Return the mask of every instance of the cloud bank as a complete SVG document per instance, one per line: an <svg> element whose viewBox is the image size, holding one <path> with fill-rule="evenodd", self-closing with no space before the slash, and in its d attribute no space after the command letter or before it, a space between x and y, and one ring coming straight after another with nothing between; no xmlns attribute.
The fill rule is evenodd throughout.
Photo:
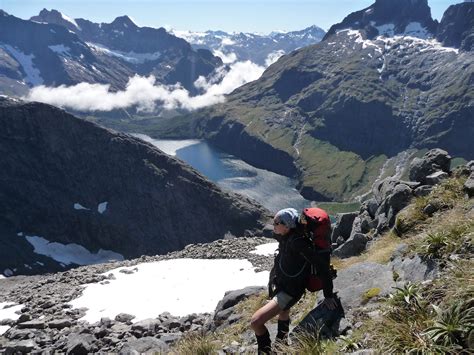
<svg viewBox="0 0 474 355"><path fill-rule="evenodd" d="M235 89L251 81L258 79L266 69L250 61L235 62L235 54L230 53L227 60L231 63L219 68L208 78L200 77L195 81L194 86L204 92L200 95L191 96L188 91L179 84L173 85L165 85L157 83L154 76L144 77L136 75L129 80L124 91L112 92L109 84L98 84L82 83L71 86L48 87L43 85L32 88L24 99L31 101L37 101L80 111L108 111L136 106L139 111L152 112L158 105L166 109L174 109L178 108L193 110L225 101L225 95L230 93ZM267 66L277 60L284 53L275 52L270 54L266 62Z"/></svg>

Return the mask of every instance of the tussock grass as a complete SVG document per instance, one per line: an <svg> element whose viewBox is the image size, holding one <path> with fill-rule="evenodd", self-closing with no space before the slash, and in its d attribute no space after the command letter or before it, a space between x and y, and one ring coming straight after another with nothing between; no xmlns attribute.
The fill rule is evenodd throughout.
<svg viewBox="0 0 474 355"><path fill-rule="evenodd" d="M391 232L387 232L377 239L372 242L368 249L361 254L360 255L344 259L334 258L331 261L335 267L339 270L345 269L355 264L362 262L374 262L384 264L389 261L391 256L396 249L400 244L400 239L395 234Z"/></svg>
<svg viewBox="0 0 474 355"><path fill-rule="evenodd" d="M279 354L318 355L332 353L334 353L334 343L330 341L319 339L317 334L313 335L313 334L302 333L296 335L292 337L292 341L290 345L287 345L279 343L275 344L274 351Z"/></svg>
<svg viewBox="0 0 474 355"><path fill-rule="evenodd" d="M215 337L212 333L194 332L185 334L178 342L177 342L170 353L174 355L213 355L218 353L219 347Z"/></svg>

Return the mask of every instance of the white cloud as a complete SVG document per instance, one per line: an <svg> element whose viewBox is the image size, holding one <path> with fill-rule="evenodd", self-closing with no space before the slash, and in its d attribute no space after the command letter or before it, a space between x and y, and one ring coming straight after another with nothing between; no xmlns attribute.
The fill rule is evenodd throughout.
<svg viewBox="0 0 474 355"><path fill-rule="evenodd" d="M227 54L225 53L220 49L215 49L217 50L213 50L213 55L216 56L220 57L222 61L224 64L228 64L233 63L237 61L237 56L236 54L232 52Z"/></svg>
<svg viewBox="0 0 474 355"><path fill-rule="evenodd" d="M125 91L110 92L110 85L83 83L72 86L47 87L43 85L32 88L29 93L24 99L31 101L38 101L65 108L69 108L81 111L107 111L135 106L142 111L153 111L158 103L167 109L182 108L192 110L218 103L224 101L224 96L245 83L258 79L261 75L265 68L249 61L232 63L227 71L224 67L217 69L214 75L207 80L201 76L194 85L204 91L203 95L190 96L189 92L180 85L168 85L156 84L155 76L143 77L137 75L129 79Z"/></svg>
<svg viewBox="0 0 474 355"><path fill-rule="evenodd" d="M277 50L268 54L267 59L266 57L265 63L266 67L267 67L276 62L279 58L285 54L285 51L283 50Z"/></svg>

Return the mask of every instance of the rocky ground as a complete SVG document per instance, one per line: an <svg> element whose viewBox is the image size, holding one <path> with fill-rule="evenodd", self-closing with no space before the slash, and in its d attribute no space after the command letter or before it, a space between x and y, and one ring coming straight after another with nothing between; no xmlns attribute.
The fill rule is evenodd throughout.
<svg viewBox="0 0 474 355"><path fill-rule="evenodd" d="M235 323L248 321L233 307L250 296L264 291L263 287L251 287L226 293L212 314L193 314L183 317L174 317L168 313L133 323L134 317L128 314L119 314L113 319L104 318L93 324L80 320L85 314L86 309L72 309L68 302L80 296L85 284L97 282L107 283L113 275L106 272L119 267L127 267L126 272L134 273L136 264L176 258L229 259L248 259L257 270L270 270L274 257L250 253L258 245L275 241L265 237L243 237L216 241L206 244L192 244L179 251L159 256L144 256L132 260L80 267L59 273L36 276L18 276L0 280L0 302L11 302L24 305L17 320L0 320L0 325L11 327L0 339L0 353L39 353L58 352L75 353L106 352L130 353L154 351L169 353L176 342L191 331L219 333ZM339 214L332 235L334 254L340 258L340 262L359 254L376 243L390 231L399 236L404 233L400 220L413 198L427 195L450 176L463 176L462 198L466 203L466 217L474 216L474 207L471 203L474 192L474 161L450 171L450 158L447 152L435 148L411 163L410 181L387 179L374 186L373 197L364 203L359 212L348 214ZM338 321L336 333L349 335L361 326L360 318L377 319L381 317L377 302L372 302L382 298L393 292L393 287L400 287L408 282L420 282L426 286L438 278L444 268L434 259L425 260L415 253L407 253L408 246L400 239L391 250L385 264L362 259L339 270L334 285L344 307L346 318ZM246 327L239 335L239 341L229 340L228 344L220 344L218 353L254 353L256 349L252 332ZM428 199L422 213L428 217L447 209L444 205ZM451 255L450 258L468 259L473 252L466 239L465 254ZM264 235L270 236L271 226L264 228ZM275 325L270 325L270 331L273 336Z"/></svg>
<svg viewBox="0 0 474 355"><path fill-rule="evenodd" d="M104 318L93 325L79 319L85 315L85 309L72 309L68 302L80 296L84 285L89 283L106 282L112 275L107 275L107 271L120 267L130 267L130 273L137 264L177 258L194 258L215 259L220 258L247 259L259 270L269 270L273 263L273 257L258 255L249 253L258 245L274 241L267 238L245 238L218 240L213 243L189 245L183 250L160 256L148 256L126 261L86 266L59 273L34 276L17 276L0 280L0 302L11 302L24 305L20 312L20 318L15 321L5 319L0 321L1 325L12 326L0 339L0 353L30 353L65 352L69 353L112 352L128 353L134 349L140 352L152 349L161 349L165 351L187 331L211 327L212 314L193 314L186 317L174 317L167 313L132 324L133 315L121 314L114 319Z"/></svg>

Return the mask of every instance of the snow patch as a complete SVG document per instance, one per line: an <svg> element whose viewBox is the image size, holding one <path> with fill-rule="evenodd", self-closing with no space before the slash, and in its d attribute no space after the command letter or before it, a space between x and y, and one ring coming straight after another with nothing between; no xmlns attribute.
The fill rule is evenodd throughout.
<svg viewBox="0 0 474 355"><path fill-rule="evenodd" d="M38 69L34 67L33 60L36 57L32 54L28 55L11 46L7 44L2 44L0 47L8 51L17 61L22 67L24 72L25 72L26 76L25 80L29 83L33 85L39 85L43 84L43 80Z"/></svg>
<svg viewBox="0 0 474 355"><path fill-rule="evenodd" d="M68 265L73 263L79 265L87 265L107 262L113 260L124 260L122 255L109 250L100 249L96 254L92 253L82 246L74 243L65 245L57 242L50 242L42 237L34 236L24 236L27 240L34 248L34 253L47 256L65 265Z"/></svg>
<svg viewBox="0 0 474 355"><path fill-rule="evenodd" d="M59 55L66 56L70 57L71 55L69 51L70 51L70 48L61 44L57 45L48 46L52 51Z"/></svg>
<svg viewBox="0 0 474 355"><path fill-rule="evenodd" d="M90 209L85 207L78 203L75 203L73 206L74 209L77 210L90 210Z"/></svg>
<svg viewBox="0 0 474 355"><path fill-rule="evenodd" d="M278 247L278 242L274 242L272 243L262 244L257 246L253 251L250 251L250 253L258 255L262 255L267 256L274 255Z"/></svg>
<svg viewBox="0 0 474 355"><path fill-rule="evenodd" d="M78 25L75 20L66 15L62 13L60 13L62 18L66 21L67 21L72 24L78 29L81 30L81 29Z"/></svg>
<svg viewBox="0 0 474 355"><path fill-rule="evenodd" d="M85 42L91 49L95 51L109 56L116 57L127 62L138 64L141 64L147 61L152 61L160 58L161 54L160 52L148 53L136 53L132 51L130 52L124 52L116 50L112 50L105 47L104 46L89 42ZM114 32L118 32L115 29Z"/></svg>
<svg viewBox="0 0 474 355"><path fill-rule="evenodd" d="M7 276L5 277L9 277L13 276L14 273L13 272L11 269L8 268L3 271L3 275Z"/></svg>
<svg viewBox="0 0 474 355"><path fill-rule="evenodd" d="M183 316L193 313L213 312L218 302L228 290L240 289L249 286L265 286L268 281L268 271L255 272L254 268L248 260L228 259L205 260L201 259L174 259L136 265L137 271L132 274L125 274L120 272L124 267L107 272L103 275L113 274L116 278L107 284L94 283L87 286L83 291L82 296L69 303L75 308L88 307L86 314L82 319L92 323L103 317L109 317L113 319L118 314L124 312L135 316L134 321L139 321L167 311L176 316ZM199 292L189 292L189 290L199 290Z"/></svg>
<svg viewBox="0 0 474 355"><path fill-rule="evenodd" d="M418 22L412 22L407 25L405 29L404 34L408 36L411 36L423 39L427 39L432 37L432 35L426 28L422 27L420 23Z"/></svg>
<svg viewBox="0 0 474 355"><path fill-rule="evenodd" d="M102 214L106 211L108 203L109 202L103 202L98 205L98 212Z"/></svg>
<svg viewBox="0 0 474 355"><path fill-rule="evenodd" d="M18 319L20 316L20 314L15 313L18 312L23 308L23 304L15 305L14 303L10 302L0 302L0 321L3 320L10 319L14 321ZM10 330L10 326L0 326L0 336L4 334L9 328Z"/></svg>
<svg viewBox="0 0 474 355"><path fill-rule="evenodd" d="M394 34L395 25L390 23L391 24L386 24L378 26L375 26L375 22L373 21L371 21L371 25L375 27L378 31L379 33L379 35L387 37L393 37L395 33Z"/></svg>

